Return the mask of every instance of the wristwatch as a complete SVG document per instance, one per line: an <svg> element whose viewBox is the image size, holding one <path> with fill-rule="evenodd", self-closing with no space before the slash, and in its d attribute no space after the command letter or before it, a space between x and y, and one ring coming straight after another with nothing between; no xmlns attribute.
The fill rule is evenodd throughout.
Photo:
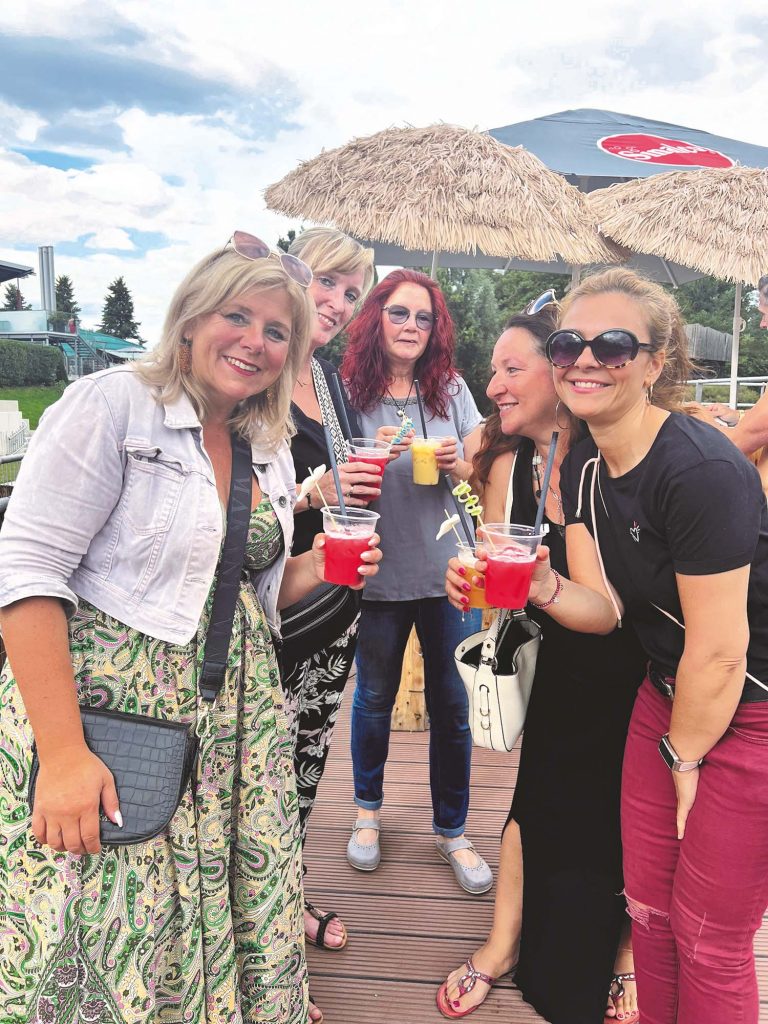
<svg viewBox="0 0 768 1024"><path fill-rule="evenodd" d="M682 761L677 754L669 739L669 734L665 734L661 739L658 748L662 758L672 772L685 772L690 771L700 766L705 758L693 761Z"/></svg>
<svg viewBox="0 0 768 1024"><path fill-rule="evenodd" d="M310 493L308 492L306 496L307 506L307 510L313 510Z"/></svg>

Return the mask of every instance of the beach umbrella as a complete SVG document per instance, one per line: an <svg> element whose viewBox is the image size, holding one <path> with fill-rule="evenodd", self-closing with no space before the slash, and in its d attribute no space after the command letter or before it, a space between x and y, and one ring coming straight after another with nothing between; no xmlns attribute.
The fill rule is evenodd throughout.
<svg viewBox="0 0 768 1024"><path fill-rule="evenodd" d="M668 172L611 186L591 193L589 199L603 233L622 245L635 250L686 263L706 274L736 283L731 364L731 405L736 404L742 282L754 286L765 272L768 259L768 168L734 167Z"/></svg>
<svg viewBox="0 0 768 1024"><path fill-rule="evenodd" d="M432 253L433 275L439 251L475 255L479 250L490 256L550 262L560 257L572 264L610 261L613 255L598 236L585 196L522 147L509 147L486 134L443 123L425 128L391 128L325 153L303 163L265 191L267 207L286 215L332 225L354 236Z"/></svg>

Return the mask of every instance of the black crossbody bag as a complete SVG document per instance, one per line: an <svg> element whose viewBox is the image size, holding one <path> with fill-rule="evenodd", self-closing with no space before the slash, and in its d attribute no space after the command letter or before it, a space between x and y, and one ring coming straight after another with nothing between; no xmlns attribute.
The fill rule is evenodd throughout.
<svg viewBox="0 0 768 1024"><path fill-rule="evenodd" d="M124 846L142 843L163 832L177 809L192 774L197 755L199 742L195 726L117 711L80 706L86 746L112 771L125 827L120 828L100 813L100 840L104 846ZM241 437L232 435L232 471L227 513L227 528L212 607L199 683L204 715L208 716L224 682L236 604L238 596L251 510L252 486L251 445ZM37 750L34 746L28 794L29 806L33 807L39 764Z"/></svg>

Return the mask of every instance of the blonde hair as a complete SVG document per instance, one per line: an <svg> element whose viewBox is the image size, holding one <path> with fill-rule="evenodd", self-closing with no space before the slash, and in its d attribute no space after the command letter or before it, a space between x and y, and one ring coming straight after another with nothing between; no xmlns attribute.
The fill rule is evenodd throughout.
<svg viewBox="0 0 768 1024"><path fill-rule="evenodd" d="M647 324L651 340L651 352L665 352L665 361L660 375L653 385L652 403L669 411L683 411L687 381L696 374L696 367L688 354L688 341L679 307L674 298L659 285L626 268L616 267L587 277L567 294L561 304L560 323L574 303L581 298L613 293L623 295L635 301L641 309Z"/></svg>
<svg viewBox="0 0 768 1024"><path fill-rule="evenodd" d="M279 377L271 387L237 405L229 422L230 429L253 441L275 448L296 432L290 414L291 395L298 371L307 358L313 319L313 305L307 291L290 278L276 259L248 260L229 248L208 255L191 270L178 287L170 303L159 344L137 364L137 371L146 382L155 388L161 400L174 401L183 392L188 396L200 420L204 423L208 410L207 395L191 373L184 370L181 359L188 333L193 331L196 323L220 309L226 303L254 289L260 292L283 290L288 297L292 320L286 363Z"/></svg>
<svg viewBox="0 0 768 1024"><path fill-rule="evenodd" d="M315 271L323 271L350 274L363 270L364 276L360 299L362 301L372 286L374 274L374 250L363 246L351 237L335 229L324 227L315 227L302 232L293 242L289 249L290 254L299 257Z"/></svg>

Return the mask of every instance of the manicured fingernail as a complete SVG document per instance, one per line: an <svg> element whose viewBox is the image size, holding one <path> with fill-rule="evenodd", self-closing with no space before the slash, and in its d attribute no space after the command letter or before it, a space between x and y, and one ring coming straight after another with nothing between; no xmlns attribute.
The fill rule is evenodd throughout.
<svg viewBox="0 0 768 1024"><path fill-rule="evenodd" d="M461 602L464 606L469 604L469 600L467 597L463 596L461 598Z"/></svg>
<svg viewBox="0 0 768 1024"><path fill-rule="evenodd" d="M459 1000L455 1000L452 1004L455 1009L459 1009L460 1007L460 1002Z"/></svg>
<svg viewBox="0 0 768 1024"><path fill-rule="evenodd" d="M462 576L466 575L466 569L462 566L458 568L458 573Z"/></svg>
<svg viewBox="0 0 768 1024"><path fill-rule="evenodd" d="M468 592L472 589L471 588L470 584L466 582L462 584L462 589L467 592Z"/></svg>
<svg viewBox="0 0 768 1024"><path fill-rule="evenodd" d="M123 818L121 812L117 810L114 817L115 818L115 822L118 826L121 830L124 826Z"/></svg>

